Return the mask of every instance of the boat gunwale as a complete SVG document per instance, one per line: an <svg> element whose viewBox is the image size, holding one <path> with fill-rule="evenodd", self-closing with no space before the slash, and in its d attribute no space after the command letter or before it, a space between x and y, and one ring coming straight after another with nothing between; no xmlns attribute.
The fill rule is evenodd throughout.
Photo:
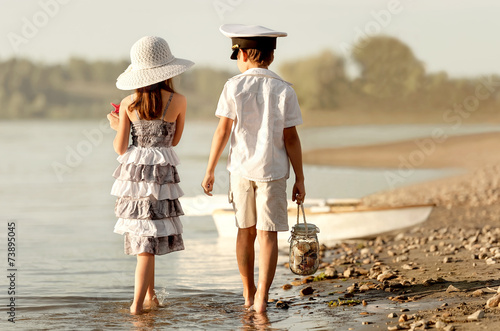
<svg viewBox="0 0 500 331"><path fill-rule="evenodd" d="M397 210L416 208L423 208L428 207L432 208L436 206L435 204L412 204L414 205L391 206L365 206L361 205L353 206L314 206L312 207L320 208L324 207L330 210L325 210L317 211L311 210L309 206L305 208L306 214L312 215L329 214L353 213L360 212L371 212ZM234 209L225 208L220 209L214 209L212 214L227 214L234 213ZM288 214L292 214L296 208L288 208Z"/></svg>

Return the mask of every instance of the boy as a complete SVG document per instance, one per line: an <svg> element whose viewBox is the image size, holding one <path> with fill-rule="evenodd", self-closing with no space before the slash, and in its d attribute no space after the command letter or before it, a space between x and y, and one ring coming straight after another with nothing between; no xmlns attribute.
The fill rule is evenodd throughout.
<svg viewBox="0 0 500 331"><path fill-rule="evenodd" d="M268 298L268 293L274 277L278 258L277 231L288 231L286 188L286 180L289 176L289 166L291 162L295 175L295 182L292 192L292 200L302 204L305 196L304 178L302 164L301 144L295 126L303 123L296 95L291 86L268 68L273 60L277 37L286 36L286 33L274 31L260 26L249 26L234 24L221 26L220 31L226 36L232 38L232 52L231 59L236 60L241 74L230 79L225 85L215 115L221 119L214 134L208 165L202 187L208 196L213 189L215 168L230 136L231 142L227 168L230 172L230 198L234 208L238 230L236 249L238 265L244 288L245 307L253 307L257 313L265 312ZM257 237L260 245L258 286L254 281L254 242Z"/></svg>

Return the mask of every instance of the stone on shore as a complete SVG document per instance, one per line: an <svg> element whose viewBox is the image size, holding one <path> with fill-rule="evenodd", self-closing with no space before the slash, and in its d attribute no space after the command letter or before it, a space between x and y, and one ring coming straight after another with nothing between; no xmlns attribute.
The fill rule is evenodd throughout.
<svg viewBox="0 0 500 331"><path fill-rule="evenodd" d="M467 319L467 320L472 321L477 321L483 318L484 316L484 312L483 310L479 310L474 313L468 316Z"/></svg>
<svg viewBox="0 0 500 331"><path fill-rule="evenodd" d="M449 285L449 286L446 291L447 293L456 292L461 292L461 290L456 287L452 285Z"/></svg>
<svg viewBox="0 0 500 331"><path fill-rule="evenodd" d="M486 306L491 308L498 307L500 303L500 294L498 294L494 296L487 300Z"/></svg>
<svg viewBox="0 0 500 331"><path fill-rule="evenodd" d="M306 287L301 290L300 289L300 294L301 296L305 296L310 295L314 293L314 289L310 286L308 286Z"/></svg>
<svg viewBox="0 0 500 331"><path fill-rule="evenodd" d="M386 271L381 274L377 276L377 281L382 282L384 282L386 280L392 279L397 277L397 275L393 272L389 270L390 271Z"/></svg>

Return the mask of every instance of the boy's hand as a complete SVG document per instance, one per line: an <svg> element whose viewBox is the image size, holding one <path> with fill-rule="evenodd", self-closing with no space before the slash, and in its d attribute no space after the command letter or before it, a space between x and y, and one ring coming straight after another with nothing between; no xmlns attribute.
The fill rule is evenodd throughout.
<svg viewBox="0 0 500 331"><path fill-rule="evenodd" d="M208 196L212 196L211 191L212 193L214 181L214 175L212 174L206 174L204 179L203 180L201 185L204 190L204 193L208 195Z"/></svg>
<svg viewBox="0 0 500 331"><path fill-rule="evenodd" d="M112 112L107 115L107 119L108 119L110 123L110 127L114 130L116 131L118 130L119 120L119 115L113 112Z"/></svg>
<svg viewBox="0 0 500 331"><path fill-rule="evenodd" d="M292 201L296 201L298 205L299 204L303 203L306 195L304 182L303 181L301 182L295 182L292 192Z"/></svg>

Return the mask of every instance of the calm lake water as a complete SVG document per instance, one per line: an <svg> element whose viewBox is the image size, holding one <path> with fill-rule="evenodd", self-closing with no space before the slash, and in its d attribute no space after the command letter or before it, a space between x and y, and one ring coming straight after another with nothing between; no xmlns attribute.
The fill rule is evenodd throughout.
<svg viewBox="0 0 500 331"><path fill-rule="evenodd" d="M186 250L158 257L156 267L156 287L161 300L166 307L142 317L129 317L128 310L133 294L135 257L123 255L123 237L113 233L115 218L113 211L115 198L109 194L113 181L111 175L118 163L112 147L113 133L107 128L107 122L8 122L0 123L0 246L2 277L0 299L0 329L14 328L8 321L8 287L7 243L8 223L15 222L16 255L15 260L16 329L73 329L84 330L107 329L160 329L169 327L180 329L255 329L261 322L242 308L241 287L234 254L234 242L230 239L219 239L210 214L215 207L226 206L227 175L224 160L219 166L216 175L216 198L203 197L200 183L203 177L215 123L187 122L184 137L176 150L182 162L179 168L182 187L186 195L182 202L187 215L183 219ZM308 198L341 198L358 197L388 188L383 169L365 169L306 166ZM337 128L310 128L299 131L305 148L353 145L413 138L428 135L433 126L360 126ZM315 315L314 321L295 317L297 312L271 309L268 314L270 328L302 330L306 324L319 330L329 328L328 317ZM294 278L290 271L279 265L270 297L284 296L280 286ZM417 170L404 184L440 177L449 174L451 170ZM453 133L472 133L500 130L492 126L465 126ZM286 261L286 247L282 247L280 263Z"/></svg>

